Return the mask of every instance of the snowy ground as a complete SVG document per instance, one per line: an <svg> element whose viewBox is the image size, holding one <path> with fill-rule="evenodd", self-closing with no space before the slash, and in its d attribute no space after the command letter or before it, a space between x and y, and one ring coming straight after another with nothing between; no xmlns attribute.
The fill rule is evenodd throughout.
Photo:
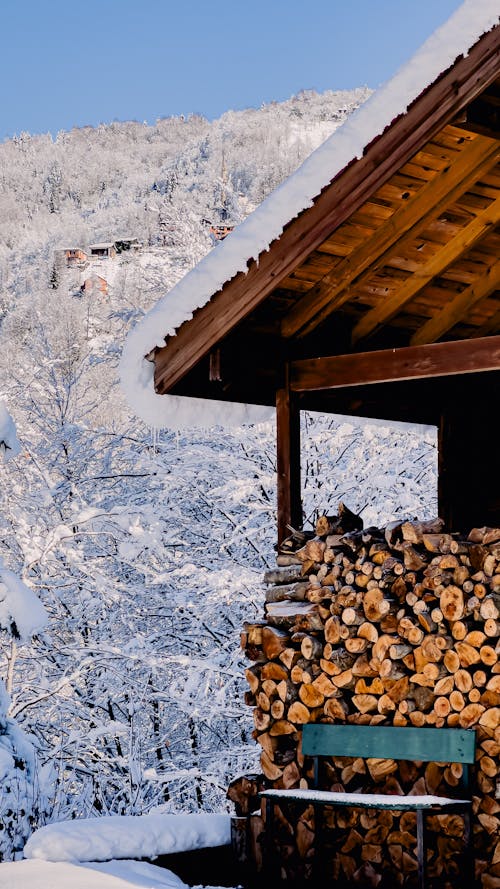
<svg viewBox="0 0 500 889"><path fill-rule="evenodd" d="M143 857L152 858L161 855L227 845L230 841L230 816L225 814L152 814L141 816L113 816L90 819L80 819L51 824L41 828L33 833L24 849L24 860L0 863L0 886L5 889L101 889L185 889L186 884L170 870L133 859Z"/></svg>
<svg viewBox="0 0 500 889"><path fill-rule="evenodd" d="M105 862L72 863L68 862L49 862L37 860L25 860L0 864L0 886L4 889L133 889L185 889L186 884L170 871L147 863L128 860L116 860ZM207 889L221 889L221 887L207 887Z"/></svg>

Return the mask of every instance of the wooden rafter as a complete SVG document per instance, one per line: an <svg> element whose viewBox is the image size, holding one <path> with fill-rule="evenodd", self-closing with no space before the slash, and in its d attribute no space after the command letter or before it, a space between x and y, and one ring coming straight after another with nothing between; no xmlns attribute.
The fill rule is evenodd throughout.
<svg viewBox="0 0 500 889"><path fill-rule="evenodd" d="M311 359L298 360L291 363L290 376L290 387L293 392L308 392L363 385L500 370L500 336L477 339L453 341L420 346L412 346L385 350Z"/></svg>
<svg viewBox="0 0 500 889"><path fill-rule="evenodd" d="M382 325L386 324L421 290L434 278L443 273L450 264L463 254L469 250L482 238L485 233L497 224L500 219L500 198L497 198L484 210L475 217L469 224L464 227L414 273L390 296L363 316L354 327L352 333L352 342L356 343L367 337Z"/></svg>
<svg viewBox="0 0 500 889"><path fill-rule="evenodd" d="M413 336L410 341L411 345L416 345L435 342L445 333L466 316L472 306L492 293L500 287L500 260L481 274L477 280L454 298L437 314L421 327Z"/></svg>
<svg viewBox="0 0 500 889"><path fill-rule="evenodd" d="M449 165L439 174L424 185L411 200L401 206L386 222L311 289L286 316L282 323L282 335L287 338L297 335L302 336L307 334L344 303L350 296L349 288L368 269L370 274L374 264L382 265L396 243L404 238L407 243L432 219L437 218L444 209L464 193L474 182L500 159L500 148L495 141L479 137L463 150L454 163Z"/></svg>

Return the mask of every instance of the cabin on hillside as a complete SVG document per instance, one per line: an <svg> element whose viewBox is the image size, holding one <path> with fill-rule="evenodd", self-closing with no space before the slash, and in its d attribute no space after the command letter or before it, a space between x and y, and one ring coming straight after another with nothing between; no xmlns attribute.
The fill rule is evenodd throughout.
<svg viewBox="0 0 500 889"><path fill-rule="evenodd" d="M96 258L102 259L109 258L115 258L117 254L116 246L114 242L104 242L93 244L88 246L88 254L91 259Z"/></svg>
<svg viewBox="0 0 500 889"><path fill-rule="evenodd" d="M76 267L84 265L87 261L88 257L86 251L79 247L74 247L70 248L64 248L61 250L56 251L56 256L58 261L65 264L68 267Z"/></svg>
<svg viewBox="0 0 500 889"><path fill-rule="evenodd" d="M81 292L88 296L108 296L108 283L105 278L97 274L93 274L85 278L81 286Z"/></svg>
<svg viewBox="0 0 500 889"><path fill-rule="evenodd" d="M118 255L125 252L136 252L140 250L142 246L138 238L131 237L129 238L120 238L115 240L114 243L115 250Z"/></svg>
<svg viewBox="0 0 500 889"><path fill-rule="evenodd" d="M466 0L424 47L316 150L293 175L169 293L129 334L122 357L122 384L134 412L152 427L257 422L275 413L277 432L277 510L278 570L265 581L273 585L261 620L246 624L242 644L252 665L246 670L265 787L305 788L311 781L310 763L300 753L302 725L308 722L453 727L476 731L478 754L473 781L475 868L483 889L500 885L497 790L500 717L498 654L500 647L500 479L495 421L500 395L500 21L498 5L488 0ZM346 538L342 517L327 517L307 534L302 527L300 412L304 410L433 425L438 439L438 522L407 522L380 535L353 523ZM403 886L423 864L414 854L414 819L354 816L329 822L345 842L324 864L324 878ZM273 840L284 878L310 877L315 842L312 812L283 813ZM453 794L453 770L437 764L432 769L398 768L376 779L395 792ZM433 877L454 882L460 872L460 824L432 824L435 841L427 863ZM375 790L369 770L335 766L330 777L336 788ZM268 842L264 809L253 821L252 834ZM280 587L284 569L296 580Z"/></svg>

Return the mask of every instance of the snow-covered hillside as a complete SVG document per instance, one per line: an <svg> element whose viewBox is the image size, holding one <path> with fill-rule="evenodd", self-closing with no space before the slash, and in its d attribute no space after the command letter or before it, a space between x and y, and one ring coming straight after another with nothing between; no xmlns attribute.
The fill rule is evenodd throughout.
<svg viewBox="0 0 500 889"><path fill-rule="evenodd" d="M31 735L38 761L36 788L39 823L104 814L137 814L157 809L188 812L224 810L229 780L258 767L250 710L244 703L245 679L238 634L244 620L259 618L263 610L262 571L274 563L275 464L273 423L247 428L154 432L129 415L118 383L117 366L127 329L213 246L209 225L239 222L368 95L367 89L346 93L305 94L255 111L229 112L213 123L197 117L162 120L153 128L130 122L34 138L24 134L0 147L0 259L2 395L16 425L21 450L0 470L0 557L41 599L50 619L29 644L0 635L0 673L9 678L10 717ZM433 430L357 423L345 418L304 416L304 501L307 522L320 510L334 511L341 499L369 525L402 517L435 515L435 438ZM143 248L73 269L57 259L59 250L123 238L137 238ZM106 279L108 294L80 288L92 274Z"/></svg>

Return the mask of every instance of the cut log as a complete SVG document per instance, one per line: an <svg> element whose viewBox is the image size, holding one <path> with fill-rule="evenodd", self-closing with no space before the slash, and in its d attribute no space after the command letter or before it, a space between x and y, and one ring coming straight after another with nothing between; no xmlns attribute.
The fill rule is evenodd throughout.
<svg viewBox="0 0 500 889"><path fill-rule="evenodd" d="M263 711L259 708L255 708L253 712L253 718L255 727L258 732L262 732L266 730L270 723L270 714Z"/></svg>
<svg viewBox="0 0 500 889"><path fill-rule="evenodd" d="M289 674L285 666L274 661L270 661L262 665L261 672L260 674L262 679L272 679L276 681L286 680Z"/></svg>
<svg viewBox="0 0 500 889"><path fill-rule="evenodd" d="M269 734L272 736L279 736L293 734L296 730L295 726L287 720L281 719L283 720L278 720L272 724L269 730Z"/></svg>
<svg viewBox="0 0 500 889"><path fill-rule="evenodd" d="M323 652L323 643L319 638L306 634L301 642L301 652L304 658L311 660L319 660Z"/></svg>
<svg viewBox="0 0 500 889"><path fill-rule="evenodd" d="M245 676L250 688L251 693L255 695L259 688L260 684L260 667L253 666L255 667L247 668L245 670Z"/></svg>
<svg viewBox="0 0 500 889"><path fill-rule="evenodd" d="M439 600L439 607L445 619L449 622L453 622L462 618L464 613L464 599L462 590L456 586L451 584L445 587L441 593Z"/></svg>
<svg viewBox="0 0 500 889"><path fill-rule="evenodd" d="M299 579L301 575L300 564L299 560L297 558L297 563L294 563L266 571L264 574L264 583L269 585L286 584L290 584ZM290 557L286 557L288 560Z"/></svg>
<svg viewBox="0 0 500 889"><path fill-rule="evenodd" d="M262 630L262 648L266 658L271 659L277 658L288 647L290 636L285 632L273 627L266 626Z"/></svg>
<svg viewBox="0 0 500 889"><path fill-rule="evenodd" d="M461 667L466 668L472 666L480 661L480 653L472 646L465 642L457 642L455 648Z"/></svg>
<svg viewBox="0 0 500 889"><path fill-rule="evenodd" d="M348 706L345 700L341 698L329 698L325 701L324 708L324 714L336 722L345 722L348 714Z"/></svg>
<svg viewBox="0 0 500 889"><path fill-rule="evenodd" d="M282 777L283 772L270 758L267 753L263 750L260 757L261 767L264 774L270 781L275 781Z"/></svg>
<svg viewBox="0 0 500 889"><path fill-rule="evenodd" d="M299 689L299 697L306 707L310 709L317 707L322 706L324 702L324 695L311 683L303 683Z"/></svg>
<svg viewBox="0 0 500 889"><path fill-rule="evenodd" d="M278 720L284 716L285 712L285 706L284 702L278 699L271 703L270 708L270 712L273 719Z"/></svg>
<svg viewBox="0 0 500 889"><path fill-rule="evenodd" d="M384 615L386 615L390 609L390 604L384 597L383 591L378 586L367 591L363 597L363 609L366 619L372 622L376 623L380 621Z"/></svg>
<svg viewBox="0 0 500 889"><path fill-rule="evenodd" d="M311 718L310 710L300 701L295 701L289 708L287 713L288 721L296 725L300 725L308 723Z"/></svg>
<svg viewBox="0 0 500 889"><path fill-rule="evenodd" d="M312 685L326 698L338 694L338 689L331 680L331 679L325 672L321 672L313 681Z"/></svg>

